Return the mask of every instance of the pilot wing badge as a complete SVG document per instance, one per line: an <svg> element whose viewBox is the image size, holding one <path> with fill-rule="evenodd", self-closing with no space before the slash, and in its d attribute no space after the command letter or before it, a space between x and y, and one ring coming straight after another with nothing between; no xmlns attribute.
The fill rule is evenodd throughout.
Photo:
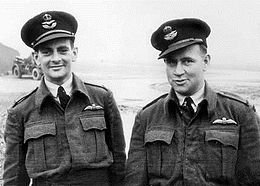
<svg viewBox="0 0 260 186"><path fill-rule="evenodd" d="M228 119L224 117L221 119L215 119L217 120L213 121L213 124L217 124L228 125L234 124L237 125L237 122L231 119Z"/></svg>
<svg viewBox="0 0 260 186"><path fill-rule="evenodd" d="M84 112L86 110L92 110L90 111L97 110L102 110L103 108L104 107L94 104L90 105L89 105L84 108Z"/></svg>

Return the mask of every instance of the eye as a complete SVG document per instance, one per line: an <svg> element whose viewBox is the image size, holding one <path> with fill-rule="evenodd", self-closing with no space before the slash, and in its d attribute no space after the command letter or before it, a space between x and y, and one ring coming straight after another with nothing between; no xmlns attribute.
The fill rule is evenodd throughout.
<svg viewBox="0 0 260 186"><path fill-rule="evenodd" d="M182 63L185 65L189 65L195 62L194 61L194 60L189 58L185 58L187 59L182 60Z"/></svg>
<svg viewBox="0 0 260 186"><path fill-rule="evenodd" d="M41 53L46 56L51 55L51 51L47 49L43 49L39 51L41 52Z"/></svg>
<svg viewBox="0 0 260 186"><path fill-rule="evenodd" d="M59 53L63 54L67 54L69 51L69 49L65 47L63 48L61 48L57 51L59 51Z"/></svg>
<svg viewBox="0 0 260 186"><path fill-rule="evenodd" d="M173 67L177 65L177 60L172 59L164 58L164 61L168 66Z"/></svg>

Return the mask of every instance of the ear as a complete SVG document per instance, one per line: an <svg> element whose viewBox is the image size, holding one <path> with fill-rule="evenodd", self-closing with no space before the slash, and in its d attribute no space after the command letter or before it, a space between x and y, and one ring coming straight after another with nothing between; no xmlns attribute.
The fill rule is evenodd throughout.
<svg viewBox="0 0 260 186"><path fill-rule="evenodd" d="M207 69L208 64L209 65L211 57L209 54L206 54L204 57L204 66L203 71L206 71Z"/></svg>
<svg viewBox="0 0 260 186"><path fill-rule="evenodd" d="M32 56L35 61L39 60L38 59L38 52L34 51L33 53L32 51Z"/></svg>
<svg viewBox="0 0 260 186"><path fill-rule="evenodd" d="M40 66L42 64L37 60L39 59L39 55L38 52L35 51L33 52L32 53L33 60L37 63L36 64Z"/></svg>
<svg viewBox="0 0 260 186"><path fill-rule="evenodd" d="M75 62L77 58L78 54L78 48L76 47L74 47L72 51L73 55L72 58L72 62Z"/></svg>

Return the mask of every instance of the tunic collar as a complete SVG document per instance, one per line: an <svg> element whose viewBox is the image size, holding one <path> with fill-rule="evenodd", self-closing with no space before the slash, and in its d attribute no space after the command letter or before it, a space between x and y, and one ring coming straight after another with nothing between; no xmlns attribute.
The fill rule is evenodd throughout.
<svg viewBox="0 0 260 186"><path fill-rule="evenodd" d="M41 110L44 101L48 98L50 97L54 97L53 95L47 87L46 83L45 82L43 77L40 83L39 87L36 92L36 98L35 100L36 108L40 108ZM78 92L79 93L83 94L86 98L87 99L90 101L90 97L88 91L85 86L84 82L77 77L73 72L72 74L72 85L71 83L72 88L70 92L71 92L70 95L72 95Z"/></svg>
<svg viewBox="0 0 260 186"><path fill-rule="evenodd" d="M207 106L207 110L210 115L213 113L214 113L216 105L217 99L217 95L210 87L206 81L205 82L205 86L202 90L204 89L204 95L201 101L201 93L199 93L197 98L195 97L196 102L198 107L198 104L202 102L206 102ZM169 93L166 97L164 101L164 108L166 113L169 114L169 107L178 107L179 105L179 100L174 90L172 88Z"/></svg>

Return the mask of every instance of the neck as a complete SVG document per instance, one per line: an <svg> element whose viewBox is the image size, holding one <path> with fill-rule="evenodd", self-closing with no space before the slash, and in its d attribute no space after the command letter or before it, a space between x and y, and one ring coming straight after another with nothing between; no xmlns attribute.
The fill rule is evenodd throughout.
<svg viewBox="0 0 260 186"><path fill-rule="evenodd" d="M45 80L49 82L57 85L60 86L67 82L72 76L72 72L69 76L64 79L53 79L51 80L47 78L44 79L47 79Z"/></svg>

